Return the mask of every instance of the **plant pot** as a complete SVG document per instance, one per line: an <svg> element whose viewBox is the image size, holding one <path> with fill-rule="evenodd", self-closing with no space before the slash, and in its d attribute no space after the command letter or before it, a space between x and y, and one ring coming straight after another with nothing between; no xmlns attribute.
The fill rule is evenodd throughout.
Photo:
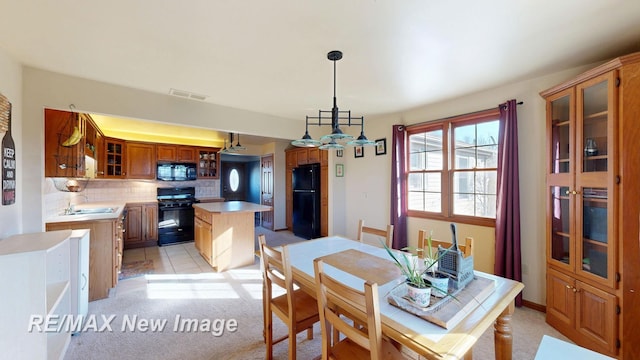
<svg viewBox="0 0 640 360"><path fill-rule="evenodd" d="M419 288L407 283L407 295L410 300L417 305L421 307L427 307L430 305L431 291L430 287Z"/></svg>
<svg viewBox="0 0 640 360"><path fill-rule="evenodd" d="M449 282L449 277L445 275L438 273L427 273L424 277L431 285L432 290L432 294L436 297L440 298L444 297L448 294Z"/></svg>

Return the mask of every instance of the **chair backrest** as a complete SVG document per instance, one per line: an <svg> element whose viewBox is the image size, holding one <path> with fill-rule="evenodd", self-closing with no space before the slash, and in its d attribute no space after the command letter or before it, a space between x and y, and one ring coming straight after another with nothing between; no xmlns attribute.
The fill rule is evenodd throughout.
<svg viewBox="0 0 640 360"><path fill-rule="evenodd" d="M364 243L364 234L369 234L377 236L384 238L385 243L387 247L392 248L393 242L393 233L394 225L387 225L386 230L383 230L375 228L364 226L364 220L360 219L358 226L357 240ZM379 245L375 243L371 243L371 245Z"/></svg>
<svg viewBox="0 0 640 360"><path fill-rule="evenodd" d="M292 304L294 303L293 284L291 269L289 263L288 249L284 245L281 252L267 245L265 235L261 234L258 238L260 250L261 262L261 269L263 274L264 286L264 296L265 306L269 309L273 291L273 284L285 290L287 295L289 314L289 319L295 322L295 312Z"/></svg>
<svg viewBox="0 0 640 360"><path fill-rule="evenodd" d="M319 258L314 260L315 281L322 334L322 358L327 359L331 353L332 343L332 336L335 330L341 333L355 343L370 351L371 359L380 359L382 352L382 336L381 319L379 306L378 285L369 281L364 282L364 292L352 288L327 275L323 270L323 261ZM366 324L364 331L353 325L355 323ZM354 317L351 322L346 318L345 313Z"/></svg>
<svg viewBox="0 0 640 360"><path fill-rule="evenodd" d="M428 243L428 239L429 235L427 231L423 230L419 230L418 241L418 257L423 259L426 255L426 252L422 250L426 247ZM464 244L458 244L459 249L462 251L464 257L472 256L473 242L473 237L466 237ZM432 248L437 251L438 246L442 246L444 248L448 248L452 246L452 242L449 242L432 239L431 244Z"/></svg>

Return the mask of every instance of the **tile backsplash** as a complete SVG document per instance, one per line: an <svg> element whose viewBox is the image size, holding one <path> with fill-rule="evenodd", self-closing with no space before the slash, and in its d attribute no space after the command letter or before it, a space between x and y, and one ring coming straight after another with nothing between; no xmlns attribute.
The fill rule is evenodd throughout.
<svg viewBox="0 0 640 360"><path fill-rule="evenodd" d="M156 201L156 189L159 187L181 187L194 186L196 191L196 198L213 197L220 197L220 184L219 180L206 180L171 182L161 181L119 180L109 180L93 179L89 180L84 190L80 192L65 192L57 190L51 178L46 178L43 191L45 208L45 219L50 216L61 213L69 204L80 204L96 202L151 202Z"/></svg>

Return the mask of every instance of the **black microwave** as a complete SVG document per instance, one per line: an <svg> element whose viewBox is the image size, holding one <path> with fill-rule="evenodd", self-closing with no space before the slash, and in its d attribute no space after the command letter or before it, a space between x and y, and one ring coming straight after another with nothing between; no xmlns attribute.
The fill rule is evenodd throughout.
<svg viewBox="0 0 640 360"><path fill-rule="evenodd" d="M157 166L157 179L164 181L188 181L197 179L197 165L194 163L159 163Z"/></svg>

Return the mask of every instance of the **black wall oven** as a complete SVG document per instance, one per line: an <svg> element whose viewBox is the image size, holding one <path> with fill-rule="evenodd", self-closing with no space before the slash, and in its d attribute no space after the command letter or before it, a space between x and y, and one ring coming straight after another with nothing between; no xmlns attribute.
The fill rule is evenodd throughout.
<svg viewBox="0 0 640 360"><path fill-rule="evenodd" d="M157 188L158 210L158 245L161 246L190 241L194 241L194 210L192 206L195 201L195 187L181 187L179 188Z"/></svg>

